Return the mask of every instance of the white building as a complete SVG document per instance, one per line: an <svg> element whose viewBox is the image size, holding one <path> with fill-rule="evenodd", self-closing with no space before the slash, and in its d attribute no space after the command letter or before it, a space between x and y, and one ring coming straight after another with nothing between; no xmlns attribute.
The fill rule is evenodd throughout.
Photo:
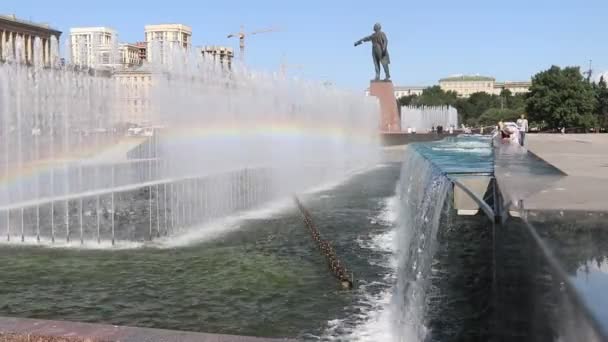
<svg viewBox="0 0 608 342"><path fill-rule="evenodd" d="M490 94L494 94L494 87L496 82L496 78L476 75L472 76L466 75L460 75L444 78L439 80L439 84L442 90L455 92L462 97L468 97L472 94L480 92L484 92Z"/></svg>
<svg viewBox="0 0 608 342"><path fill-rule="evenodd" d="M119 98L118 106L115 110L115 122L136 124L142 126L146 126L158 121L157 113L153 110L151 103L152 97L152 89L154 85L158 80L159 75L147 70L145 66L115 71L112 76L117 83Z"/></svg>
<svg viewBox="0 0 608 342"><path fill-rule="evenodd" d="M394 95L396 99L398 99L405 96L415 95L420 96L427 87L428 86L395 86L394 89ZM369 89L370 88L366 89L366 96L370 96Z"/></svg>
<svg viewBox="0 0 608 342"><path fill-rule="evenodd" d="M523 94L528 93L531 86L531 81L507 81L505 82L496 82L494 86L494 94L500 95L503 90L509 90L512 95Z"/></svg>
<svg viewBox="0 0 608 342"><path fill-rule="evenodd" d="M439 80L440 87L445 91L452 91L457 93L461 97L468 97L473 94L481 92L498 95L504 90L509 90L513 95L518 94L527 93L531 85L531 81L510 82L512 81L502 82L496 82L496 78L476 75L459 75L445 78Z"/></svg>
<svg viewBox="0 0 608 342"><path fill-rule="evenodd" d="M7 60L15 60L30 64L35 64L35 53L36 47L38 44L42 56L41 63L46 66L56 63L59 58L59 48L58 43L60 38L61 32L52 28L46 24L36 23L18 18L14 15L0 15L0 62Z"/></svg>
<svg viewBox="0 0 608 342"><path fill-rule="evenodd" d="M116 31L107 27L80 27L80 28L70 28L71 58L72 63L77 65L98 68L111 67L119 64L118 47L118 36Z"/></svg>
<svg viewBox="0 0 608 342"><path fill-rule="evenodd" d="M206 57L218 62L227 67L230 68L234 57L234 52L231 47L217 46L205 46L200 48L202 56Z"/></svg>
<svg viewBox="0 0 608 342"><path fill-rule="evenodd" d="M121 43L119 47L120 57L120 63L125 67L130 67L135 66L141 64L140 47L135 44Z"/></svg>
<svg viewBox="0 0 608 342"><path fill-rule="evenodd" d="M145 40L147 47L147 61L154 63L167 64L169 53L172 49L179 48L189 51L192 45L191 39L192 35L192 30L189 26L181 24L160 24L156 25L145 25Z"/></svg>

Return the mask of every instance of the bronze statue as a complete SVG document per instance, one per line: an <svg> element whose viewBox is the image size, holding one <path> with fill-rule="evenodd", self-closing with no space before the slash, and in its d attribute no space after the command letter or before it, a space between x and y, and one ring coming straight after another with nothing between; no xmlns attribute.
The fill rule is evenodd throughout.
<svg viewBox="0 0 608 342"><path fill-rule="evenodd" d="M389 69L390 59L387 48L388 44L388 40L386 34L381 31L381 26L379 22L374 25L374 32L373 34L358 41L354 43L354 47L360 45L364 42L371 41L372 43L372 53L375 69L376 74L375 79L377 82L380 78L380 62L382 65L384 70L385 76L385 81L390 80L390 74Z"/></svg>

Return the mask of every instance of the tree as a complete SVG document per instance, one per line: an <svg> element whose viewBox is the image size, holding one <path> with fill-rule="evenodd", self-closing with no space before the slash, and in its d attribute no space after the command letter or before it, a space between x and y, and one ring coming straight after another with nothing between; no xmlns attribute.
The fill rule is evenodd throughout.
<svg viewBox="0 0 608 342"><path fill-rule="evenodd" d="M500 121L515 121L517 118L519 113L517 110L505 108L506 109L494 108L487 109L478 119L477 123L485 126L489 126L496 125Z"/></svg>
<svg viewBox="0 0 608 342"><path fill-rule="evenodd" d="M598 120L604 128L608 128L608 87L606 82L603 75L597 85L596 90L597 108L596 113L598 116Z"/></svg>
<svg viewBox="0 0 608 342"><path fill-rule="evenodd" d="M461 117L461 120L469 124L476 124L480 116L487 110L491 108L500 108L501 106L500 98L498 96L489 94L484 92L473 93L469 98L460 99L457 103L456 107Z"/></svg>
<svg viewBox="0 0 608 342"><path fill-rule="evenodd" d="M417 95L406 95L408 96L403 96L398 99L399 105L401 106L405 106L416 105L417 101Z"/></svg>
<svg viewBox="0 0 608 342"><path fill-rule="evenodd" d="M596 118L593 114L596 109L597 100L590 84L584 80L579 67L567 67L563 69L557 66L553 66L549 69L539 73L533 77L531 86L528 94L526 107L530 120L538 122L544 122L549 128L572 127L582 127L587 128L595 126Z"/></svg>
<svg viewBox="0 0 608 342"><path fill-rule="evenodd" d="M417 105L424 106L453 106L456 102L458 98L457 93L450 91L446 92L439 86L432 86L424 89L422 94L418 97L417 101Z"/></svg>
<svg viewBox="0 0 608 342"><path fill-rule="evenodd" d="M508 89L503 89L500 94L500 97L505 98L509 98L513 95L511 91Z"/></svg>

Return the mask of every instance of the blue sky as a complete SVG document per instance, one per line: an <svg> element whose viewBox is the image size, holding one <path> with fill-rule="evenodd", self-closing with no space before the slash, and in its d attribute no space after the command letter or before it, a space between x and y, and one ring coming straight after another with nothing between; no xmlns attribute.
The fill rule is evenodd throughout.
<svg viewBox="0 0 608 342"><path fill-rule="evenodd" d="M247 47L247 63L258 69L276 71L283 60L290 65L301 65L303 69L294 69L289 73L303 78L332 81L340 86L358 90L366 88L373 73L369 44L354 49L352 42L370 33L374 22L381 22L388 36L393 80L397 85L433 85L439 78L455 74L479 74L495 76L499 80L527 80L535 73L552 65L587 65L590 58L598 70L608 70L608 0L511 0L507 1L485 0L386 0L382 1L280 0L228 0L130 1L105 0L101 1L71 0L1 0L0 13L15 14L20 18L49 23L66 34L72 26L110 26L119 31L121 41L131 42L142 40L144 24L176 22L190 25L193 29L193 45L217 44L238 47L238 41L226 39L226 34L238 30L241 24L247 29L277 27L283 31L250 37Z"/></svg>

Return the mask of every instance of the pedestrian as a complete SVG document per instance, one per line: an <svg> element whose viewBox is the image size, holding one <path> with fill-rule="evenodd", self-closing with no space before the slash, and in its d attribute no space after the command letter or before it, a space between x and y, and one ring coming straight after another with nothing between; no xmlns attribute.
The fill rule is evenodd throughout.
<svg viewBox="0 0 608 342"><path fill-rule="evenodd" d="M519 141L521 146L524 146L524 142L525 136L528 131L528 121L525 116L525 114L522 114L520 118L516 121L519 131Z"/></svg>

